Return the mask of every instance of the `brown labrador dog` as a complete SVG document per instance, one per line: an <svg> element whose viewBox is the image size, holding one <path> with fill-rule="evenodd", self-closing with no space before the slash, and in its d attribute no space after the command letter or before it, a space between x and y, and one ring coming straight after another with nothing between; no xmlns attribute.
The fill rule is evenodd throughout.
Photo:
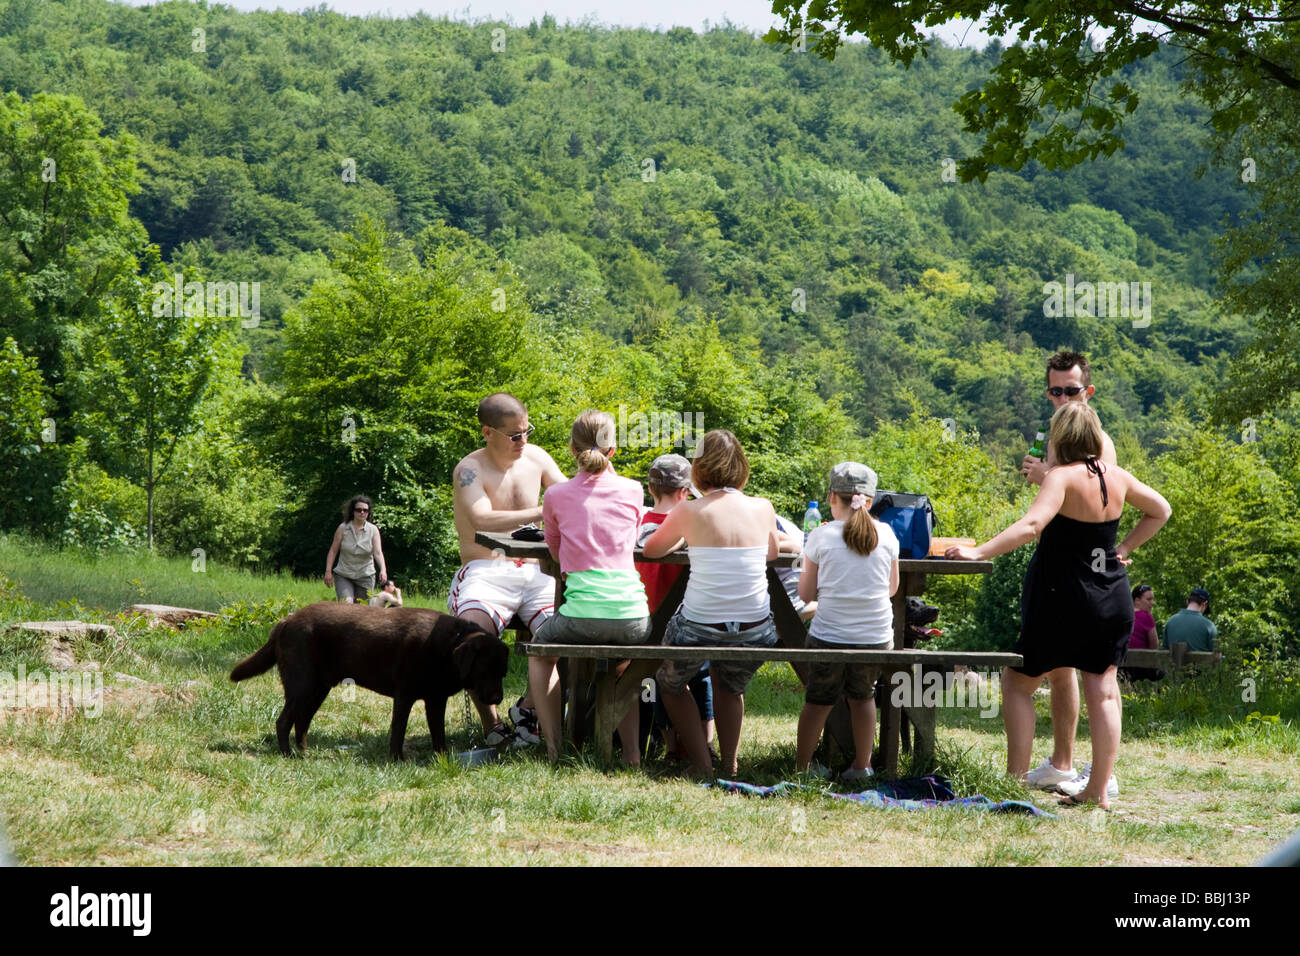
<svg viewBox="0 0 1300 956"><path fill-rule="evenodd" d="M402 759L405 734L411 706L423 698L434 751L445 751L444 721L446 700L460 689L469 689L482 703L497 704L503 699L502 681L508 669L509 651L503 641L465 620L429 609L409 607L377 608L359 604L320 602L301 609L274 625L266 645L232 669L231 681L242 681L278 666L285 693L285 706L275 724L279 747L283 755L290 756L289 731L292 724L299 749L305 749L308 726L332 687L349 679L357 685L394 698L389 750L392 759Z"/></svg>

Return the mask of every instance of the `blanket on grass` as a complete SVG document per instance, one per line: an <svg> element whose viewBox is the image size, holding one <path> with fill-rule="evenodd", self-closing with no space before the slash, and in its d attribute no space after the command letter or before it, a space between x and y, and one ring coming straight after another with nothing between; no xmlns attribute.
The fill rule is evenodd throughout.
<svg viewBox="0 0 1300 956"><path fill-rule="evenodd" d="M835 793L828 790L822 790L826 795L875 807L909 810L927 810L939 807L950 808L956 807L1002 813L1022 813L1055 820L1057 815L1043 810L1028 802L1011 800L996 802L980 794L958 798L947 778L937 775L882 782L870 789L855 793ZM767 798L786 794L796 790L817 790L822 789L786 780L771 787L718 779L715 785L727 792Z"/></svg>

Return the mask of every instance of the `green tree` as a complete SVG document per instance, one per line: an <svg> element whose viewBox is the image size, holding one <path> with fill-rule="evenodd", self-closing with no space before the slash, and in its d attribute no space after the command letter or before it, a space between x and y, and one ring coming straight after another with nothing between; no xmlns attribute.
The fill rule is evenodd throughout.
<svg viewBox="0 0 1300 956"><path fill-rule="evenodd" d="M168 478L159 484L156 507L165 518L157 529L157 547L163 553L189 555L195 547L203 548L208 559L230 566L266 566L283 533L282 524L289 500L287 486L265 453L248 435L243 423L258 414L270 395L268 387L242 377L236 363L220 362L215 370L208 392L196 411L203 430L191 432L178 443Z"/></svg>
<svg viewBox="0 0 1300 956"><path fill-rule="evenodd" d="M41 487L48 471L41 459L51 457L46 444L55 437L48 430L54 423L46 418L50 403L49 394L35 360L24 355L13 338L7 336L0 347L0 484L5 490L0 497L0 527L37 526L41 505L45 498Z"/></svg>
<svg viewBox="0 0 1300 956"><path fill-rule="evenodd" d="M287 314L281 367L282 391L266 408L259 439L285 474L297 505L287 524L287 542L277 557L302 572L317 574L342 502L356 492L375 498L375 521L384 529L386 554L394 573L426 585L443 584L456 563L450 501L451 471L456 462L481 442L474 409L485 393L511 389L531 365L548 363L533 329L524 287L484 244L446 226L431 227L412 242L390 234L382 224L366 220L340 240L330 278L317 282L301 305Z"/></svg>
<svg viewBox="0 0 1300 956"><path fill-rule="evenodd" d="M1257 646L1275 656L1294 656L1298 651L1295 622L1300 614L1300 580L1295 567L1295 555L1300 549L1300 517L1295 488L1282 479L1261 453L1259 442L1237 442L1181 418L1171 423L1165 451L1150 462L1150 474L1141 476L1164 494L1172 509L1172 518L1153 539L1136 552L1129 578L1155 587L1162 609L1179 610L1190 588L1205 587L1213 594L1213 616L1229 646L1246 650ZM1126 514L1126 528L1137 519Z"/></svg>
<svg viewBox="0 0 1300 956"><path fill-rule="evenodd" d="M1020 43L997 51L985 82L960 96L954 105L968 131L980 137L976 152L959 163L961 179L984 181L995 167L1018 170L1035 160L1049 169L1065 169L1124 149L1123 125L1138 108L1141 93L1117 74L1136 63L1156 57L1165 45L1185 52L1191 71L1183 85L1206 105L1218 157L1256 191L1257 206L1220 240L1227 306L1261 317L1258 334L1240 357L1214 403L1219 419L1227 422L1286 403L1300 388L1300 352L1296 321L1300 300L1300 257L1293 240L1300 220L1300 177L1296 177L1300 122L1300 21L1289 4L1187 2L1183 0L1101 0L1079 4L1053 4L1027 0L991 4L980 0L905 0L774 0L771 10L786 20L765 37L771 43L807 43L819 54L832 59L846 34L861 34L896 61L910 66L918 56L929 57L936 46L924 31L959 18L986 19L986 30L995 37L1015 31Z"/></svg>
<svg viewBox="0 0 1300 956"><path fill-rule="evenodd" d="M35 356L47 382L56 387L62 383L67 332L73 324L91 319L99 311L101 298L115 279L133 271L135 251L147 241L143 228L128 214L128 196L139 191L133 139L128 134L115 138L100 136L101 120L76 97L37 93L26 103L16 92L0 96L0 227L0 322L24 350Z"/></svg>
<svg viewBox="0 0 1300 956"><path fill-rule="evenodd" d="M227 346L222 320L208 315L203 291L183 300L171 294L172 284L158 260L156 246L147 250L147 272L118 279L111 290L102 316L78 331L75 385L78 401L79 432L88 438L97 456L112 472L145 488L147 543L153 549L155 532L154 496L159 483L166 477L179 441L202 426L196 411L219 361L238 361Z"/></svg>
<svg viewBox="0 0 1300 956"><path fill-rule="evenodd" d="M960 164L963 179L984 178L993 166L1017 169L1036 158L1051 170L1110 154L1123 147L1122 124L1139 104L1139 94L1126 83L1108 81L1122 69L1157 52L1162 40L1187 51L1204 83L1236 82L1255 90L1273 85L1300 93L1300 72L1295 61L1296 19L1286 8L1268 3L1241 3L1229 8L1217 3L1179 0L1122 0L1063 5L1024 0L991 4L982 0L904 0L774 0L771 11L785 19L784 29L772 28L766 40L791 45L804 41L818 54L832 59L846 34L861 34L894 59L907 65L931 54L932 40L924 31L958 19L986 19L986 32L998 37L1015 31L1021 45L1003 48L984 85L963 95L955 106L969 131L982 136L978 154ZM1254 116L1257 103L1214 99L1213 122L1217 130L1234 130Z"/></svg>

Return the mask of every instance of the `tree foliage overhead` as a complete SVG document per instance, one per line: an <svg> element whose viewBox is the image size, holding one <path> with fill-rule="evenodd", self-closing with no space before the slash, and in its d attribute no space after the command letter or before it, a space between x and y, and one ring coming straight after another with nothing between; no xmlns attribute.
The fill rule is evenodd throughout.
<svg viewBox="0 0 1300 956"><path fill-rule="evenodd" d="M975 151L958 164L962 179L984 181L995 168L1019 170L1034 160L1049 169L1066 169L1122 150L1135 131L1124 127L1147 93L1133 68L1168 47L1183 52L1191 69L1182 86L1206 105L1215 153L1254 193L1254 204L1219 242L1225 309L1259 317L1257 334L1235 364L1213 403L1220 422L1283 405L1300 390L1300 351L1295 333L1300 269L1300 179L1295 175L1300 108L1300 6L1292 2L1220 3L1161 0L1056 4L1027 0L993 4L979 0L905 0L773 0L772 11L785 18L784 29L773 29L766 38L773 43L802 43L812 33L811 49L833 59L846 35L863 35L895 61L908 65L931 54L935 44L923 31L960 18L983 21L990 35L1016 34L1017 44L1002 50L983 81L954 100L965 129L980 138Z"/></svg>
<svg viewBox="0 0 1300 956"><path fill-rule="evenodd" d="M1140 92L1116 77L1128 67L1157 53L1162 41L1187 52L1195 69L1206 82L1234 80L1252 88L1274 84L1300 93L1300 69L1294 44L1300 12L1293 3L1220 3L1161 0L1056 4L1030 0L990 3L985 0L810 0L773 0L772 11L786 19L785 28L769 32L769 41L795 44L811 32L810 49L832 59L846 35L862 35L905 66L930 53L933 41L925 31L959 19L983 21L983 29L993 37L1016 34L1017 44L1004 50L983 84L963 95L955 105L969 131L982 137L978 154L962 163L963 177L984 179L992 167L1018 169L1034 158L1050 168L1069 167L1123 148L1122 123L1140 104ZM1254 118L1259 104L1250 100L1216 100L1210 121L1217 130L1231 132Z"/></svg>

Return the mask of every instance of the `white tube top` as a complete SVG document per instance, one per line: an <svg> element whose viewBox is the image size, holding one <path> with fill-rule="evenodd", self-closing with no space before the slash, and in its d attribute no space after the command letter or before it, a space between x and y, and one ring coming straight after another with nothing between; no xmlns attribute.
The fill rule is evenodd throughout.
<svg viewBox="0 0 1300 956"><path fill-rule="evenodd" d="M767 550L766 545L751 547L690 547L688 551L691 569L682 606L682 613L687 619L698 623L751 622L764 619L771 613L766 578Z"/></svg>

